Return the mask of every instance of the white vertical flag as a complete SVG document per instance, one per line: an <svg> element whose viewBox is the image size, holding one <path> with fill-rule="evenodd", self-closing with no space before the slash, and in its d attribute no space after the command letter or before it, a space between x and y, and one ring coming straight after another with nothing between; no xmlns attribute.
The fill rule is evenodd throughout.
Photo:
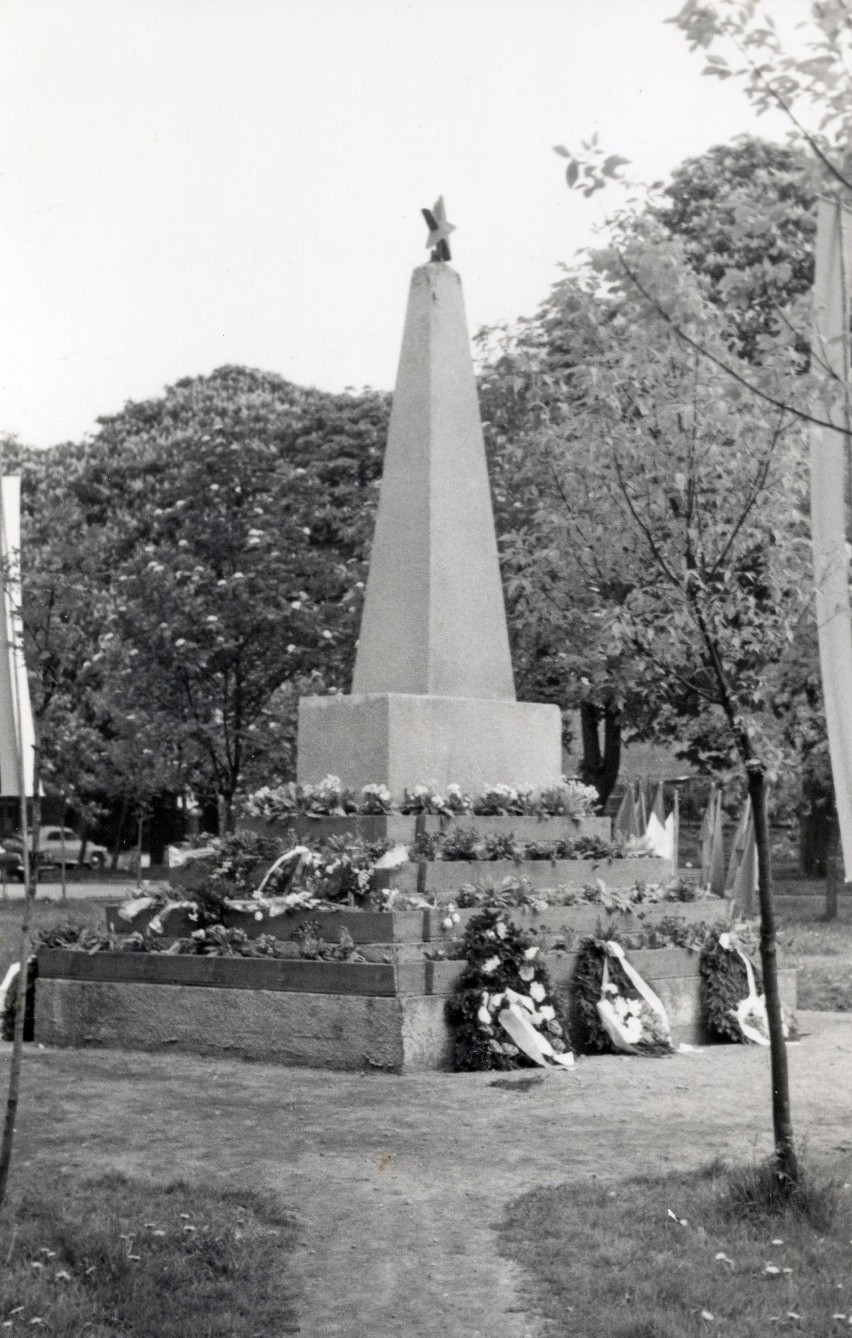
<svg viewBox="0 0 852 1338"><path fill-rule="evenodd" d="M820 661L831 764L846 876L852 876L852 618L849 595L849 566L846 548L846 458L850 443L841 433L812 424L811 429L811 521ZM850 274L852 270L852 218L838 201L822 199L819 204L815 260L812 367L823 375L823 415L841 427L848 428Z"/></svg>
<svg viewBox="0 0 852 1338"><path fill-rule="evenodd" d="M2 566L2 616L0 620L0 795L20 795L20 777L19 748L21 753L26 796L33 793L34 730L28 683L23 651L23 630L20 613L21 591L20 552L21 533L20 516L20 476L0 477L0 562Z"/></svg>

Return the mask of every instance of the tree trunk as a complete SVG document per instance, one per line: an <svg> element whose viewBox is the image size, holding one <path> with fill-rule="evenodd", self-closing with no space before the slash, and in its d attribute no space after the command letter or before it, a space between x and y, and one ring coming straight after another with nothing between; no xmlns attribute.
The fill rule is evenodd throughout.
<svg viewBox="0 0 852 1338"><path fill-rule="evenodd" d="M842 863L842 855L840 850L839 825L835 818L831 825L829 838L826 868L825 899L825 907L824 920L831 921L838 919L838 901L839 867Z"/></svg>
<svg viewBox="0 0 852 1338"><path fill-rule="evenodd" d="M41 754L41 746L37 743L33 750L33 794L31 807L32 823L32 857L30 863L30 877L33 887L33 898L35 898L39 881L40 867L40 839L42 806L40 790Z"/></svg>
<svg viewBox="0 0 852 1338"><path fill-rule="evenodd" d="M784 1040L777 965L777 943L773 894L769 832L767 816L765 778L761 769L753 764L747 767L748 788L752 806L758 866L758 892L761 916L760 937L760 951L769 1034L776 1175L782 1197L789 1197L799 1185L799 1170L795 1147L791 1113L786 1045Z"/></svg>
<svg viewBox="0 0 852 1338"><path fill-rule="evenodd" d="M64 794L62 798L61 821L61 840L60 844L61 864L60 876L61 878L61 899L63 903L67 900L67 882L66 859L65 829L67 817L67 800Z"/></svg>
<svg viewBox="0 0 852 1338"><path fill-rule="evenodd" d="M217 799L218 835L223 836L234 831L233 798L232 794L224 794L220 792Z"/></svg>
<svg viewBox="0 0 852 1338"><path fill-rule="evenodd" d="M799 811L799 870L805 877L822 877L827 870L828 849L832 826L833 794L806 774L802 787L802 801Z"/></svg>
<svg viewBox="0 0 852 1338"><path fill-rule="evenodd" d="M141 889L142 876L141 872L142 864L142 853L144 820L144 813L141 809L137 816L137 839L136 862L136 887Z"/></svg>
<svg viewBox="0 0 852 1338"><path fill-rule="evenodd" d="M598 792L600 809L603 809L616 783L620 767L621 741L621 713L619 709L610 705L600 706L589 701L580 704L580 715L583 756L580 768L580 777L584 783L594 786ZM603 749L600 738L600 726L603 722Z"/></svg>
<svg viewBox="0 0 852 1338"><path fill-rule="evenodd" d="M119 821L114 840L110 866L113 872L117 869L124 829L129 809L129 800L126 796L122 799L122 803Z"/></svg>
<svg viewBox="0 0 852 1338"><path fill-rule="evenodd" d="M34 858L30 859L30 842L27 820L27 797L25 791L23 758L19 760L21 799L20 817L23 871L25 884L24 906L20 930L19 969L17 984L17 1001L6 1108L0 1153L0 1209L4 1203L11 1161L19 1097L26 1003L30 940L30 922L33 903L36 895L38 874L38 827L40 820L40 790L41 748L36 742L33 761L33 806Z"/></svg>

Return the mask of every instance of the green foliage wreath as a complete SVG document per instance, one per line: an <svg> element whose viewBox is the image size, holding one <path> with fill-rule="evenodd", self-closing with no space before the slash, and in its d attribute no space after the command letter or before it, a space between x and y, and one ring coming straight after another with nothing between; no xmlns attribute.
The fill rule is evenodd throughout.
<svg viewBox="0 0 852 1338"><path fill-rule="evenodd" d="M717 935L708 939L702 949L700 957L700 1007L705 1030L708 1040L743 1043L745 1038L735 1015L736 1008L748 994L748 983L745 965L738 953L722 948ZM759 965L753 963L757 992L762 992L762 975Z"/></svg>
<svg viewBox="0 0 852 1338"><path fill-rule="evenodd" d="M533 1065L500 1027L498 1015L508 990L534 1001L535 1013L542 1020L535 1024L557 1053L570 1049L566 1022L553 991L548 972L539 959L539 948L533 935L520 929L506 918L504 910L490 908L469 920L462 943L462 952L467 964L456 993L447 1003L447 1016L453 1035L453 1063L457 1071L506 1070Z"/></svg>

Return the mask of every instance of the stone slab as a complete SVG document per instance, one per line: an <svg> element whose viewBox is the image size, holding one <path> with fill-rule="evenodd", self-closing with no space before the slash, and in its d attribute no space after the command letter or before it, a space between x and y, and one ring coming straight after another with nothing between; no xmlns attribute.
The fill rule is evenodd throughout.
<svg viewBox="0 0 852 1338"><path fill-rule="evenodd" d="M561 717L557 706L499 700L396 694L363 694L357 695L301 698L299 705L297 776L300 782L317 783L330 773L339 777L345 786L358 790L371 783L384 783L398 803L406 788L429 783L443 792L451 782L474 794L497 782L539 789L560 783L562 774Z"/></svg>
<svg viewBox="0 0 852 1338"><path fill-rule="evenodd" d="M227 1056L286 1065L358 1071L369 1070L403 1071L405 1056L404 1006L398 998L268 991L39 978L37 989L35 1031L37 1043L54 1046L95 1047ZM408 1030L416 1037L419 1029L413 1024Z"/></svg>

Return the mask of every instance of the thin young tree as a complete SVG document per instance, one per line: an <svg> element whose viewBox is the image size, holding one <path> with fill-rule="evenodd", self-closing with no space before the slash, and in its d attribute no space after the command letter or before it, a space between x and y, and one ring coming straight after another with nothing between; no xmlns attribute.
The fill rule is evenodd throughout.
<svg viewBox="0 0 852 1338"><path fill-rule="evenodd" d="M775 1166L780 1194L795 1193L799 1171L793 1132L779 986L766 799L767 781L782 761L782 735L766 706L769 686L811 605L801 422L791 413L755 396L711 360L700 356L679 336L684 330L721 357L733 358L722 311L707 302L679 247L651 228L633 237L624 253L601 252L594 259L602 285L576 289L597 332L587 359L572 368L571 412L530 434L525 449L541 470L540 506L529 524L527 578L532 588L544 563L554 596L559 594L558 572L565 572L564 604L567 608L578 569L608 571L608 580L590 580L586 598L596 602L598 645L613 659L626 658L647 712L656 716L658 734L675 736L690 708L725 728L730 761L744 776L755 814L761 917L760 947L770 1040ZM775 397L783 406L790 391L780 377ZM676 315L677 328L660 315L660 305Z"/></svg>

